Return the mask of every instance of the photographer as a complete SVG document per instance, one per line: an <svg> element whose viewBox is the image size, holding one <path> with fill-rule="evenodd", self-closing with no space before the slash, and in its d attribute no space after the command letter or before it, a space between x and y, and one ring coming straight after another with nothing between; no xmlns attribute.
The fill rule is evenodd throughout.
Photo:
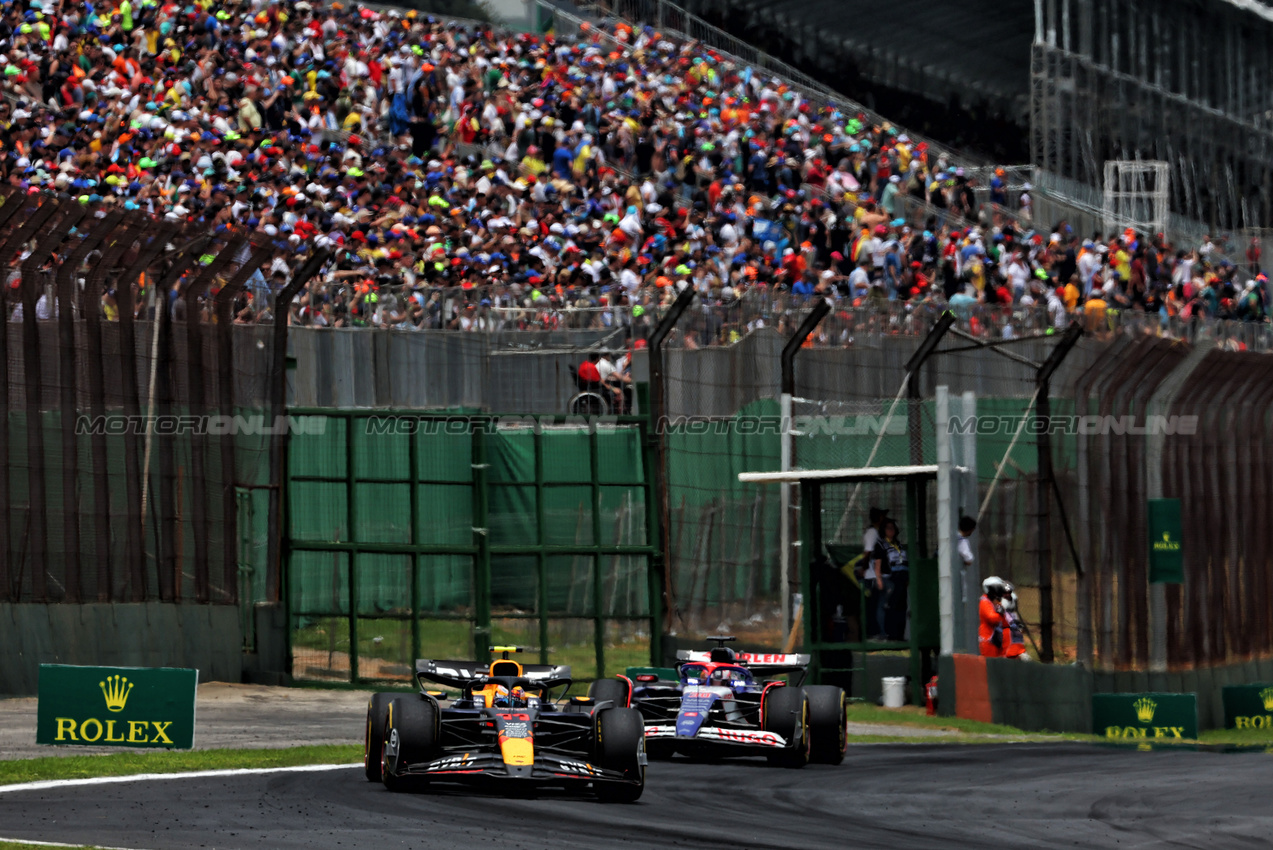
<svg viewBox="0 0 1273 850"><path fill-rule="evenodd" d="M1029 661L1031 657L1027 654L1024 642L1024 622L1019 613L1017 595L1012 584L1004 582L1004 593L1001 604L1004 614L1005 624L1003 657Z"/></svg>
<svg viewBox="0 0 1273 850"><path fill-rule="evenodd" d="M981 656L997 658L1004 656L1004 628L1008 623L1002 604L1005 594L1006 583L1001 579L992 576L983 582L983 594L979 603L979 650Z"/></svg>

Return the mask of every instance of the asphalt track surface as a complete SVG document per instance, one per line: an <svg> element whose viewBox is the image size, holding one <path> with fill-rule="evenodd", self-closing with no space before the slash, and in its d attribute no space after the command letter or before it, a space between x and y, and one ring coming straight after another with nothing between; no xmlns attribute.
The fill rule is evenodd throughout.
<svg viewBox="0 0 1273 850"><path fill-rule="evenodd" d="M359 769L151 781L0 793L0 836L156 850L175 848L519 848L828 848L1111 847L1240 848L1273 846L1273 808L1267 803L1273 756L1263 751L1236 753L1129 749L1082 744L1020 744L999 746L883 745L852 746L843 766L784 770L753 759L710 764L676 761L650 765L644 797L635 805L608 805L555 791L513 796L463 789L397 794L365 781Z"/></svg>

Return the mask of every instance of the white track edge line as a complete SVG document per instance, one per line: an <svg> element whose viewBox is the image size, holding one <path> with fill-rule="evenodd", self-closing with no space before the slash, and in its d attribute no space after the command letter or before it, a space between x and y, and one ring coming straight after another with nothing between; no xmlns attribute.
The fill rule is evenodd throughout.
<svg viewBox="0 0 1273 850"><path fill-rule="evenodd" d="M85 848L92 848L92 850L139 850L136 848L123 848L98 845L92 845L72 844L57 842L42 841L30 839L16 838L0 837L0 843L12 843L36 846L42 846L62 848L75 848L75 850L85 850Z"/></svg>
<svg viewBox="0 0 1273 850"><path fill-rule="evenodd" d="M0 785L0 794L23 791L54 789L70 787L159 780L269 774L274 773L335 770L362 767L361 762L350 764L325 764L262 768L227 769L166 773L148 773L114 776L53 780L45 780L5 785Z"/></svg>

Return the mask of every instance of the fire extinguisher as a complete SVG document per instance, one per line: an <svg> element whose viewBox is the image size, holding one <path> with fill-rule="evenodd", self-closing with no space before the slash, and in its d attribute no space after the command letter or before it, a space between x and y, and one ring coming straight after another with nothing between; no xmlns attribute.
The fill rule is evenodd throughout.
<svg viewBox="0 0 1273 850"><path fill-rule="evenodd" d="M925 687L926 695L926 712L928 716L932 716L936 715L936 708L938 700L938 677L934 674Z"/></svg>

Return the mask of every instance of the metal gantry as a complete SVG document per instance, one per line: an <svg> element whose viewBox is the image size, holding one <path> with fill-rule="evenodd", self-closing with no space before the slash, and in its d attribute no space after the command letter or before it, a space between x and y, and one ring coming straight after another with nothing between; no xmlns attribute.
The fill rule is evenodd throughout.
<svg viewBox="0 0 1273 850"><path fill-rule="evenodd" d="M1170 164L1170 209L1179 217L1216 229L1260 228L1268 220L1273 197L1273 85L1270 81L1273 12L1233 2L1194 3L1184 0L1039 0L1031 66L1031 160L1041 171L1100 187L1106 160L1160 160Z"/></svg>

